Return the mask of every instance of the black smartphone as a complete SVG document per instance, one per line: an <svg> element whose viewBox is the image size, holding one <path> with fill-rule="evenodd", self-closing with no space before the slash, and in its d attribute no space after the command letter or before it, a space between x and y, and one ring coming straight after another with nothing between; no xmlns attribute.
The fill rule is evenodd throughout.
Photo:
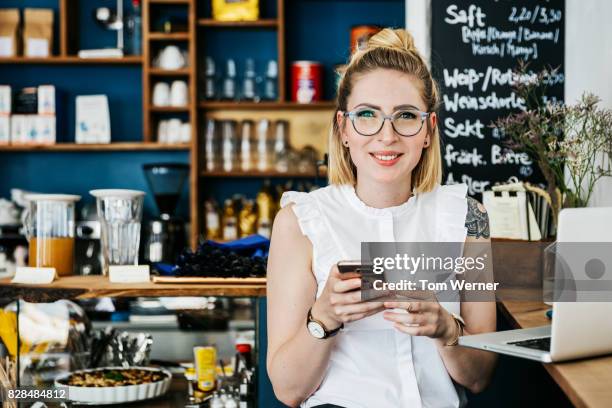
<svg viewBox="0 0 612 408"><path fill-rule="evenodd" d="M372 270L372 265L363 263L359 260L347 260L345 261L339 261L337 264L338 269L343 280L350 279L363 276Z"/></svg>

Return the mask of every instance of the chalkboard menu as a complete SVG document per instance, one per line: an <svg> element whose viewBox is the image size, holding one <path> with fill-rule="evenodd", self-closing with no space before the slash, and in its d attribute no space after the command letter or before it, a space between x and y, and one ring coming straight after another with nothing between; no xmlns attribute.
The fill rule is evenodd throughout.
<svg viewBox="0 0 612 408"><path fill-rule="evenodd" d="M442 90L442 103L440 109L439 126L443 142L442 151L446 183L467 183L470 195L478 196L497 182L505 182L512 176L536 183L544 181L537 167L526 154L510 151L505 147L499 131L490 125L498 118L525 108L524 101L512 91L511 86L517 79L513 72L518 67L520 59L527 62L529 71L536 72L549 67L560 69L551 79L545 98L561 101L563 97L564 23L564 0L453 0L432 0L432 70Z"/></svg>

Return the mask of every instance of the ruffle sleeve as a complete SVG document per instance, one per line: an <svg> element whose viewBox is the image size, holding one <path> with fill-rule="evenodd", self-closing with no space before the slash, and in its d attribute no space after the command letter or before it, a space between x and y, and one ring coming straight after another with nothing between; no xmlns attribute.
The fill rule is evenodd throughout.
<svg viewBox="0 0 612 408"><path fill-rule="evenodd" d="M311 242L313 249L313 271L318 283L326 281L329 271L333 264L337 262L338 254L340 253L332 236L329 225L315 198L312 193L290 191L282 194L280 204L283 208L291 203L294 203L293 210L297 218L301 231ZM323 285L319 285L320 290Z"/></svg>

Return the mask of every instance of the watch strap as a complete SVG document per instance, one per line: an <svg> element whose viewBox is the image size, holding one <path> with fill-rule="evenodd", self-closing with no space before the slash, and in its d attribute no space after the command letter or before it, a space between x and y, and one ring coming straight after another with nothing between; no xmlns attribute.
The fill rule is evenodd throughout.
<svg viewBox="0 0 612 408"><path fill-rule="evenodd" d="M321 326L324 332L324 335L322 339L324 339L335 336L342 328L343 330L344 325L343 323L338 327L332 330L330 330L319 320L315 319L312 315L312 308L310 308L308 312L307 323L307 324L310 322L314 322Z"/></svg>

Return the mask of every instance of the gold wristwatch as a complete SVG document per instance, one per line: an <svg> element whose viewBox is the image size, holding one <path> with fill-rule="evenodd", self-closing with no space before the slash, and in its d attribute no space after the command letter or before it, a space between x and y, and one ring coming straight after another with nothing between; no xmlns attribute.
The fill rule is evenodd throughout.
<svg viewBox="0 0 612 408"><path fill-rule="evenodd" d="M459 337L463 335L465 324L465 322L462 317L454 313L450 313L457 326L456 334L452 340L445 344L447 346L454 346L458 345Z"/></svg>

